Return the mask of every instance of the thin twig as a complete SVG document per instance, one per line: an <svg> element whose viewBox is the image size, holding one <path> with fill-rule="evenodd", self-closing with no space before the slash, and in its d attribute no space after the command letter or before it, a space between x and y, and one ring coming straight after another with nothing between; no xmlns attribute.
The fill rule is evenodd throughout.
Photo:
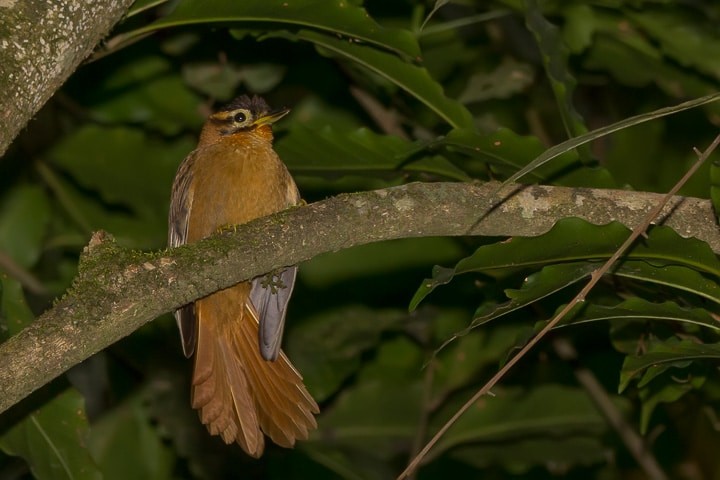
<svg viewBox="0 0 720 480"><path fill-rule="evenodd" d="M618 435L628 450L650 480L664 480L668 478L653 455L649 450L646 443L638 433L629 425L595 376L589 369L582 366L576 366L573 370L578 381L588 393L598 409ZM572 344L564 338L558 338L553 341L553 345L558 356L565 361L577 361L578 355Z"/></svg>
<svg viewBox="0 0 720 480"><path fill-rule="evenodd" d="M538 333L489 380L486 384L451 417L398 477L398 480L406 479L418 466L430 450L456 421L477 401L494 387L507 373L523 357L578 304L584 301L587 295L597 283L612 267L638 237L642 236L650 224L661 212L667 203L697 170L717 147L720 143L720 135L718 135L711 144L687 172L649 213L645 216L643 221L635 228L627 239L607 261L598 269L591 274L591 279L583 289Z"/></svg>
<svg viewBox="0 0 720 480"><path fill-rule="evenodd" d="M43 283L29 271L19 264L5 252L0 251L0 271L3 271L11 277L20 282L20 284L33 294L38 295L47 295L49 292Z"/></svg>
<svg viewBox="0 0 720 480"><path fill-rule="evenodd" d="M425 370L425 374L423 384L423 396L421 406L421 413L411 451L410 458L411 459L420 452L427 432L429 420L434 408L432 400L432 389L436 364L434 361L430 361ZM415 477L414 473L408 478L411 480Z"/></svg>

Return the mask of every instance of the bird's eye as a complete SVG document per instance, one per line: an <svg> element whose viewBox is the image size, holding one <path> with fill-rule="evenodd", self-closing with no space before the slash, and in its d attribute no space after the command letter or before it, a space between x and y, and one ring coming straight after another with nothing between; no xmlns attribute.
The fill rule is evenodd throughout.
<svg viewBox="0 0 720 480"><path fill-rule="evenodd" d="M234 115L233 120L237 123L243 123L247 120L247 116L246 114L242 112L239 112Z"/></svg>

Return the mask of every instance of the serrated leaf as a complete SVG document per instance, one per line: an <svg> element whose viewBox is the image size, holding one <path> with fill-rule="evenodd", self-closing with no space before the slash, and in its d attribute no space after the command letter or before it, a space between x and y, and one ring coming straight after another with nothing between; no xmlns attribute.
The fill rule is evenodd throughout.
<svg viewBox="0 0 720 480"><path fill-rule="evenodd" d="M644 261L625 261L620 268L616 269L614 273L625 277L671 287L698 295L716 303L720 303L720 285L717 280L689 267L674 265L667 265L660 267L653 266Z"/></svg>
<svg viewBox="0 0 720 480"><path fill-rule="evenodd" d="M615 222L600 227L577 218L560 219L547 234L536 237L516 237L506 241L483 246L477 249L474 254L458 262L452 270L438 270L439 279L427 279L420 285L410 305L415 306L437 286L448 283L456 275L465 273L541 266L547 264L580 261L599 261L610 257L629 234L627 227ZM699 276L698 272L704 272L716 278L720 277L720 262L706 243L693 238L685 239L668 227L653 227L644 241L635 243L627 252L623 264L635 267L623 269L622 265L615 270L617 274L661 283L671 278L676 278L672 285L678 288L686 288L685 278L689 276ZM694 283L696 291L715 301L720 301L720 297L712 292L720 288L713 280L700 277ZM628 262L642 260L647 266L643 267L641 262L632 265Z"/></svg>
<svg viewBox="0 0 720 480"><path fill-rule="evenodd" d="M479 310L474 316L468 329L474 328L529 305L580 281L599 266L594 263L569 263L571 264L551 265L545 267L540 271L527 277L520 289L505 289L509 301L499 305L495 305L489 309Z"/></svg>
<svg viewBox="0 0 720 480"><path fill-rule="evenodd" d="M580 316L561 322L562 325L583 323L595 321L630 320L679 322L702 326L720 332L720 324L706 309L698 308L685 308L672 301L655 303L638 297L634 297L612 306L592 304L587 305Z"/></svg>
<svg viewBox="0 0 720 480"><path fill-rule="evenodd" d="M674 342L653 342L647 352L641 355L630 355L625 358L620 377L619 391L621 392L626 389L632 379L648 368L662 364L673 366L687 367L688 361L701 360L715 360L720 359L720 344L702 344L686 340Z"/></svg>

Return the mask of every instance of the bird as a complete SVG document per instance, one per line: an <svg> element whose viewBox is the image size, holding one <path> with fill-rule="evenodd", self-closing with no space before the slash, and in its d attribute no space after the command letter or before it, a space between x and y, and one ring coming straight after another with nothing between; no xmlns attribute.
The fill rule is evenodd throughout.
<svg viewBox="0 0 720 480"><path fill-rule="evenodd" d="M194 356L191 393L191 404L210 433L220 436L226 444L236 443L250 456L257 458L264 452L266 435L277 445L291 449L297 440L305 440L317 425L318 405L305 387L302 377L280 348L288 302L295 282L297 266L290 266L213 293L175 311L185 357ZM225 229L301 204L299 191L287 168L273 149L272 124L290 112L287 108L272 110L262 97L242 95L210 115L202 128L197 146L179 166L172 186L169 217L168 244L173 247L198 241Z"/></svg>

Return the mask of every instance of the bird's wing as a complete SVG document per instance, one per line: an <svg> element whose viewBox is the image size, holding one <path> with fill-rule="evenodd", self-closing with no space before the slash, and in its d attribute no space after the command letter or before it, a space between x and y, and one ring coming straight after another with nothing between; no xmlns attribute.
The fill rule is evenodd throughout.
<svg viewBox="0 0 720 480"><path fill-rule="evenodd" d="M288 302L293 290L296 277L297 267L292 265L278 272L272 272L264 276L254 278L251 283L250 299L258 314L260 328L259 333L259 346L262 357L266 360L275 361L280 351Z"/></svg>
<svg viewBox="0 0 720 480"><path fill-rule="evenodd" d="M195 150L183 161L178 170L172 187L169 218L168 244L171 248L187 243L189 219L193 198L192 179L189 173L195 161ZM195 346L195 315L194 308L191 304L180 308L174 312L181 336L184 354L188 357L192 356Z"/></svg>

